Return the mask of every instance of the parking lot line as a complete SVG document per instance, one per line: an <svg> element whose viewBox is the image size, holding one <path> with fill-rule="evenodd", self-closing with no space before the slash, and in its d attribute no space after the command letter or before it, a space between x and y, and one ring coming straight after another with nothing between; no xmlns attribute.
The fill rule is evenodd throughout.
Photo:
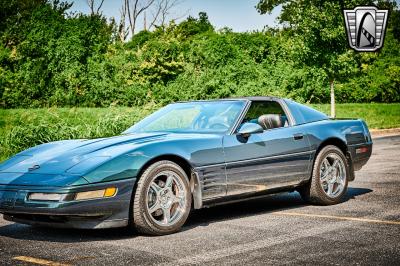
<svg viewBox="0 0 400 266"><path fill-rule="evenodd" d="M333 216L329 215L311 214L303 213L291 212L275 212L272 214L279 215L294 216L298 216L314 218L321 218L334 219L343 220L354 221L370 223L387 224L396 225L400 225L400 221L382 220L371 219L341 216Z"/></svg>
<svg viewBox="0 0 400 266"><path fill-rule="evenodd" d="M32 257L24 256L18 256L13 258L15 260L17 260L30 263L41 265L54 266L70 266L70 264L61 263L53 261L42 259Z"/></svg>

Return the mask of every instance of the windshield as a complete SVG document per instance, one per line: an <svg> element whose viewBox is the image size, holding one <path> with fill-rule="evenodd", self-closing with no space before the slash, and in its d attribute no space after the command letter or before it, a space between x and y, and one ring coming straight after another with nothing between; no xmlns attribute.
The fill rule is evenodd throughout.
<svg viewBox="0 0 400 266"><path fill-rule="evenodd" d="M156 132L161 131L174 132L178 133L183 132L208 133L225 133L232 129L242 110L245 104L244 101L206 101L202 102L190 102L170 104L142 120L124 132L125 134L130 133Z"/></svg>

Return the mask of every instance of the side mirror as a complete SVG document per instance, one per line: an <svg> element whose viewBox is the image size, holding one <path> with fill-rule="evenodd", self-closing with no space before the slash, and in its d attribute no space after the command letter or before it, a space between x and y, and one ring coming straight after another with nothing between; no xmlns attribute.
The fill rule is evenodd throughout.
<svg viewBox="0 0 400 266"><path fill-rule="evenodd" d="M264 130L263 129L259 124L253 123L244 123L240 128L238 131L238 134L246 138L250 136L252 134L263 133Z"/></svg>

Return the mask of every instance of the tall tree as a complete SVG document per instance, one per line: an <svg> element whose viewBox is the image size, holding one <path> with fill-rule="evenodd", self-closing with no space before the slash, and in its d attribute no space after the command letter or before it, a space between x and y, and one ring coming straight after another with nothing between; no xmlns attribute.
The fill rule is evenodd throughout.
<svg viewBox="0 0 400 266"><path fill-rule="evenodd" d="M163 26L170 20L175 20L180 18L184 16L187 12L176 17L172 17L173 10L180 4L184 1L182 0L123 0L122 8L120 10L120 21L118 29L118 34L121 41L125 41L129 34L130 33L132 37L136 32L137 27L138 23L138 19L143 13L144 19L144 30L150 30L158 26ZM147 13L151 13L149 23L147 26ZM129 24L130 25L126 26L126 21L128 20Z"/></svg>
<svg viewBox="0 0 400 266"><path fill-rule="evenodd" d="M179 5L184 1L180 0L157 0L155 3L155 8L151 11L152 15L152 19L149 25L149 29L156 26L165 26L168 20L176 20L186 15L187 11L183 14L176 15L175 17L172 17L172 11Z"/></svg>
<svg viewBox="0 0 400 266"><path fill-rule="evenodd" d="M129 22L129 26L130 32L132 36L136 33L135 32L137 25L138 19L140 15L151 7L155 1L156 0L124 0L124 6L126 6L126 10Z"/></svg>
<svg viewBox="0 0 400 266"><path fill-rule="evenodd" d="M258 3L257 8L261 14L270 13L276 6L282 5L282 10L279 19L283 26L287 28L287 32L295 44L292 51L297 61L308 66L320 68L324 70L328 78L331 94L331 116L335 118L335 106L334 85L336 81L347 77L354 68L355 64L352 51L348 48L342 12L342 8L352 8L358 4L367 4L367 1L347 1L343 0L335 1L305 0L262 0Z"/></svg>
<svg viewBox="0 0 400 266"><path fill-rule="evenodd" d="M129 27L126 26L127 12L127 1L124 0L122 6L120 10L120 19L118 27L118 36L121 42L124 42L128 36L129 34Z"/></svg>

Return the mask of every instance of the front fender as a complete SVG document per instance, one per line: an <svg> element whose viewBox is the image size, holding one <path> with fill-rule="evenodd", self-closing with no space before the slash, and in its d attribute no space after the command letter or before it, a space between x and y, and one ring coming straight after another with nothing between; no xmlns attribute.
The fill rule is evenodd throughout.
<svg viewBox="0 0 400 266"><path fill-rule="evenodd" d="M130 178L134 177L139 178L138 176L143 168L150 163L158 158L165 158L165 156L171 156L182 159L187 162L191 169L190 178L190 186L193 197L194 208L199 210L202 206L203 198L203 189L202 185L203 181L199 174L195 169L201 166L224 163L224 156L222 148L222 136L215 135L206 137L200 136L189 138L166 140L153 143L147 143L137 146L132 150L105 163L89 173L84 175L85 179L90 183L95 183L111 181ZM218 175L225 180L225 171L213 172L213 175Z"/></svg>
<svg viewBox="0 0 400 266"><path fill-rule="evenodd" d="M85 179L90 183L104 182L136 177L144 166L149 162L160 156L175 156L183 159L193 168L204 165L219 163L223 163L224 159L222 147L222 136L207 137L202 137L190 139L175 139L152 143L145 143L141 145L137 145L134 149L122 155L116 157L105 163L88 173L84 175Z"/></svg>

